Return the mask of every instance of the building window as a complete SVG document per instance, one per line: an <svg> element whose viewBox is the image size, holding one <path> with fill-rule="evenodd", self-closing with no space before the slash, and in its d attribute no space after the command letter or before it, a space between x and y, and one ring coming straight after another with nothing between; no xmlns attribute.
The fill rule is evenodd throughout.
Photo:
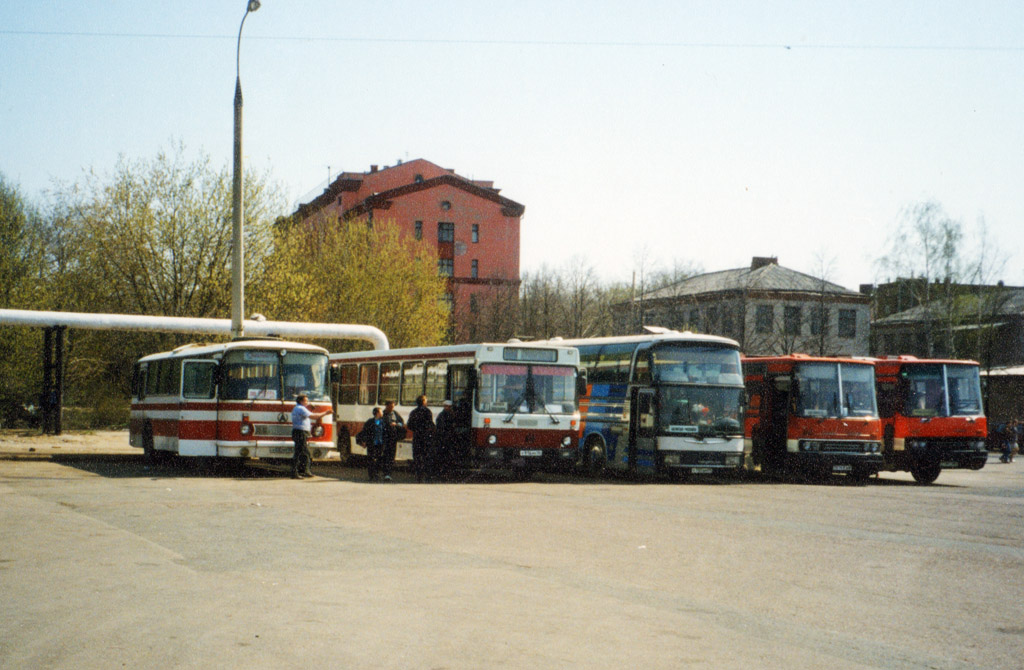
<svg viewBox="0 0 1024 670"><path fill-rule="evenodd" d="M797 306L784 306L784 332L788 335L799 335L801 331L801 307Z"/></svg>
<svg viewBox="0 0 1024 670"><path fill-rule="evenodd" d="M416 174L414 178L414 182L417 184L423 183L424 179L423 175L421 174Z"/></svg>
<svg viewBox="0 0 1024 670"><path fill-rule="evenodd" d="M473 259L471 265L471 278L478 278L479 274L479 262L477 259Z"/></svg>
<svg viewBox="0 0 1024 670"><path fill-rule="evenodd" d="M691 309L689 312L688 321L688 326L695 330L699 329L700 320L699 315L699 310L695 309Z"/></svg>
<svg viewBox="0 0 1024 670"><path fill-rule="evenodd" d="M423 228L423 221L417 220L415 223L415 240L422 240Z"/></svg>
<svg viewBox="0 0 1024 670"><path fill-rule="evenodd" d="M479 310L478 302L477 301L477 296L474 294L470 294L470 313L477 313Z"/></svg>
<svg viewBox="0 0 1024 670"><path fill-rule="evenodd" d="M811 310L811 315L810 330L812 335L827 335L829 331L829 327L830 310L826 307L813 307Z"/></svg>
<svg viewBox="0 0 1024 670"><path fill-rule="evenodd" d="M772 330L772 326L774 318L774 305L757 305L755 315L755 329L757 333L770 333Z"/></svg>
<svg viewBox="0 0 1024 670"><path fill-rule="evenodd" d="M455 224L452 222L438 222L438 243L450 242L454 242L454 232Z"/></svg>
<svg viewBox="0 0 1024 670"><path fill-rule="evenodd" d="M446 307L449 314L451 314L454 310L454 298L453 293L447 292L440 298L441 303Z"/></svg>
<svg viewBox="0 0 1024 670"><path fill-rule="evenodd" d="M438 262L439 276L453 277L454 273L454 259L439 259Z"/></svg>
<svg viewBox="0 0 1024 670"><path fill-rule="evenodd" d="M441 210L448 211L451 209L451 202L446 200L440 203Z"/></svg>
<svg viewBox="0 0 1024 670"><path fill-rule="evenodd" d="M856 310L848 309L840 309L838 315L838 334L841 338L852 339L856 337Z"/></svg>
<svg viewBox="0 0 1024 670"><path fill-rule="evenodd" d="M479 224L472 224L472 243L479 243Z"/></svg>

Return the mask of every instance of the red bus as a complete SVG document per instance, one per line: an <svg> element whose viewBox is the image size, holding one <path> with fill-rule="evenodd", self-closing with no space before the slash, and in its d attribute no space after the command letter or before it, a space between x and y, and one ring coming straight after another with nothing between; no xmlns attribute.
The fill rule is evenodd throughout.
<svg viewBox="0 0 1024 670"><path fill-rule="evenodd" d="M891 471L909 471L919 484L932 484L943 469L964 468L981 469L987 461L986 445L987 421L983 411L978 362L962 360L920 359L913 356L902 355L874 359L878 399L883 425L883 443L884 469Z"/></svg>
<svg viewBox="0 0 1024 670"><path fill-rule="evenodd" d="M132 446L142 448L150 461L168 455L232 458L290 458L293 453L290 414L298 394L307 394L313 414L330 409L327 351L321 347L272 338L258 339L241 338L227 343L203 345L192 344L142 358L134 365L129 440ZM313 458L324 458L333 448L333 420L330 414L314 425L309 446Z"/></svg>
<svg viewBox="0 0 1024 670"><path fill-rule="evenodd" d="M874 366L868 361L847 358L815 357L802 354L792 354L787 356L743 358L743 365L748 401L745 430L753 465L766 474L844 474L859 481L864 481L883 467L881 422L877 411Z"/></svg>

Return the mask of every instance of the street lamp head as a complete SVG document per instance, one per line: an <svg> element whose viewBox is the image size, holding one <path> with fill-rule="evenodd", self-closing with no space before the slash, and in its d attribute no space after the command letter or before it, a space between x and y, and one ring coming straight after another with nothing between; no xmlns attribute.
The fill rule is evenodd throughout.
<svg viewBox="0 0 1024 670"><path fill-rule="evenodd" d="M259 0L249 0L247 10L247 12L254 12L260 8L261 4Z"/></svg>

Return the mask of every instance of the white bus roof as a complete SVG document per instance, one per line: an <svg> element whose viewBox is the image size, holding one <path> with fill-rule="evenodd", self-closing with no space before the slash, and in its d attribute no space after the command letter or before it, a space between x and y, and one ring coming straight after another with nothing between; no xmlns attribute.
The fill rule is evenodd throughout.
<svg viewBox="0 0 1024 670"><path fill-rule="evenodd" d="M576 354L575 348L571 345L558 342L507 342L503 343L482 343L381 350L365 350L361 351L330 354L330 359L334 361L372 359L381 360L387 359L445 357L468 357L477 356L480 352L497 351L513 348L559 350L572 356Z"/></svg>
<svg viewBox="0 0 1024 670"><path fill-rule="evenodd" d="M732 339L715 335L695 333L688 331L671 331L648 334L569 339L555 338L542 341L533 341L532 344L560 345L565 346L580 346L598 344L634 343L638 344L648 342L672 342L709 343L725 345L731 347L739 348L739 343Z"/></svg>
<svg viewBox="0 0 1024 670"><path fill-rule="evenodd" d="M270 350L275 351L282 350L327 353L326 349L317 345L267 338L269 339L241 339L223 343L197 343L184 345L172 350L148 355L139 359L139 363L168 358L204 358L236 349L263 350Z"/></svg>

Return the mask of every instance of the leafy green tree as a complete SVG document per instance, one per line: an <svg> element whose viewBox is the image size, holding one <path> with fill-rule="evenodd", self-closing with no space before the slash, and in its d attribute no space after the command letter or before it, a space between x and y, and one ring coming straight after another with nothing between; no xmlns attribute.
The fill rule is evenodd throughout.
<svg viewBox="0 0 1024 670"><path fill-rule="evenodd" d="M0 174L0 308L15 309L39 309L39 302L46 294L42 276L43 241L41 216L16 187L10 184ZM41 348L41 336L38 330L22 327L1 327L0 332L0 426L9 427L26 419L24 406L35 403L40 384L39 359Z"/></svg>
<svg viewBox="0 0 1024 670"><path fill-rule="evenodd" d="M400 236L397 228L385 222L372 228L362 221L334 222L321 217L298 222L282 218L274 227L274 248L260 282L250 288L250 306L273 320L366 324L380 328L388 337L392 347L436 345L443 341L448 325L449 311L441 299L445 292L445 279L438 274L437 257L433 251ZM343 347L337 341L326 345L334 351Z"/></svg>
<svg viewBox="0 0 1024 670"><path fill-rule="evenodd" d="M57 187L52 194L52 209L45 232L47 255L44 265L51 299L46 307L58 310L165 316L229 318L231 282L231 174L227 168L214 168L205 153L190 159L180 144L149 159L119 159L110 175L90 171L77 183ZM72 330L68 338L68 404L93 404L103 394L126 397L133 362L141 355L170 348L191 339L187 335ZM272 221L285 205L284 198L266 175L247 173L245 183L245 244L247 284L259 283L272 249Z"/></svg>

